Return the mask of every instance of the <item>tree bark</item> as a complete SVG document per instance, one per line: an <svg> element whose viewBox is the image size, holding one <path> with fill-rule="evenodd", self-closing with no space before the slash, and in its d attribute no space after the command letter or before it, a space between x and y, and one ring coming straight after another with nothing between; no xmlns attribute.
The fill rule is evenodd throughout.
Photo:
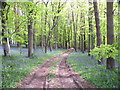
<svg viewBox="0 0 120 90"><path fill-rule="evenodd" d="M114 32L113 19L113 2L107 2L107 43L108 45L112 45L114 42ZM107 58L107 64L106 68L109 69L114 69L115 67L115 62L113 58L112 57L108 57L110 58ZM111 51L110 50L110 52L111 52Z"/></svg>
<svg viewBox="0 0 120 90"><path fill-rule="evenodd" d="M18 18L19 18L21 13L20 12L19 8L17 7L18 3L16 3L14 7L15 19L15 27L16 37L20 37L20 34L18 34L20 30L19 26L17 25L19 25L19 21ZM20 43L21 45L20 41L17 41L17 47L20 47Z"/></svg>
<svg viewBox="0 0 120 90"><path fill-rule="evenodd" d="M36 32L34 28L33 30L33 47L35 51L36 49Z"/></svg>
<svg viewBox="0 0 120 90"><path fill-rule="evenodd" d="M92 42L92 37L93 27L92 23L93 13L92 6L92 2L89 2L89 17L88 15L89 28L88 41L88 56L90 56L90 51L92 47L91 42L92 44L91 40Z"/></svg>
<svg viewBox="0 0 120 90"><path fill-rule="evenodd" d="M33 55L33 20L31 16L30 16L33 12L33 11L32 9L29 13L28 20L28 57L32 57Z"/></svg>
<svg viewBox="0 0 120 90"><path fill-rule="evenodd" d="M95 19L96 25L96 29L97 41L97 46L99 47L102 43L101 35L100 28L100 23L99 14L97 1L96 1L92 3L94 4Z"/></svg>
<svg viewBox="0 0 120 90"><path fill-rule="evenodd" d="M96 0L94 0L93 5L94 3L94 9L95 17L96 29L97 41L97 45L99 48L102 43L102 41L100 29L100 21L99 16L98 5ZM98 64L103 64L103 59L102 57L100 62L98 59ZM101 53L101 52L100 51L100 53Z"/></svg>
<svg viewBox="0 0 120 90"><path fill-rule="evenodd" d="M10 56L11 54L10 55L10 50L9 39L4 35L7 34L6 25L7 16L6 18L5 16L5 8L7 4L6 2L1 2L2 5L1 6L2 12L1 10L2 23L2 43L4 52L4 56Z"/></svg>
<svg viewBox="0 0 120 90"><path fill-rule="evenodd" d="M75 23L74 14L72 10L72 21L73 25L74 37L74 48L77 53L77 41L76 39L77 35L76 37L77 32L76 34L76 28Z"/></svg>
<svg viewBox="0 0 120 90"><path fill-rule="evenodd" d="M81 50L83 54L85 50L85 37L84 24L85 24L84 17L83 13L81 13L81 18L80 16L81 20L81 24L82 22L81 27L81 33L80 31L81 35Z"/></svg>
<svg viewBox="0 0 120 90"><path fill-rule="evenodd" d="M45 36L44 34L45 46L45 53L47 53L47 46L48 48L47 37L46 29L47 21L47 16L48 14L46 10L45 13L45 19L44 28L44 32ZM45 4L45 5L47 9L47 4Z"/></svg>

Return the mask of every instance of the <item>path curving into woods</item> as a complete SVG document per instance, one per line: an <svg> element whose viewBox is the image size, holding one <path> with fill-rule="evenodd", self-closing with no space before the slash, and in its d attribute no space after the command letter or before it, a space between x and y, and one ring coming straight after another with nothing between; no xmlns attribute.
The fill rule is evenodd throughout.
<svg viewBox="0 0 120 90"><path fill-rule="evenodd" d="M68 61L66 61L69 56L74 50L73 48L72 48L67 51L68 52L63 52L62 54L58 55L47 61L45 63L38 67L29 75L23 80L17 84L17 88L82 88L80 89L89 88L95 88L95 87L81 77L78 73L74 72L74 71L71 67L67 62Z"/></svg>

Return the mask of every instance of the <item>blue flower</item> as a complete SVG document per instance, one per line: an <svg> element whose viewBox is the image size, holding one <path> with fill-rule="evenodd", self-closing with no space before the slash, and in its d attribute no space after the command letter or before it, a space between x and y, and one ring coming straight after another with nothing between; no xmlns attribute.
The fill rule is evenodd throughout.
<svg viewBox="0 0 120 90"><path fill-rule="evenodd" d="M112 76L112 73L110 73L109 76Z"/></svg>

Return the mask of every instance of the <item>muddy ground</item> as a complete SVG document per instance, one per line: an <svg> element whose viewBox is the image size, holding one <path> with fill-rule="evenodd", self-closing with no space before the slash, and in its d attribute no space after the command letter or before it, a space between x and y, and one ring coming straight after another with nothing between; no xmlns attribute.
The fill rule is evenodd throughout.
<svg viewBox="0 0 120 90"><path fill-rule="evenodd" d="M78 89L77 88L81 89L88 88L95 88L95 87L81 77L78 73L74 72L74 71L71 67L67 62L68 61L66 61L70 54L71 53L75 50L73 49L71 49L66 52L61 53L63 54L58 55L47 61L43 64L38 67L29 75L23 80L22 81L18 83L17 88L74 88Z"/></svg>

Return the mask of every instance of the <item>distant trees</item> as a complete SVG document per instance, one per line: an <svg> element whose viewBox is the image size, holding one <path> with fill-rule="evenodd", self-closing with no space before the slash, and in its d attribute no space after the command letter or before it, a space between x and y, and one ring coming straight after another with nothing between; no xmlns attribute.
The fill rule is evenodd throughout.
<svg viewBox="0 0 120 90"><path fill-rule="evenodd" d="M94 2L90 2L93 0L91 0L88 2L80 2L78 1L77 3L64 1L64 2L59 1L57 2L53 2L41 0L41 2L13 2L15 3L7 2L3 2L1 6L2 10L1 17L2 29L0 29L2 33L2 39L4 51L4 55L6 56L10 56L10 48L9 41L11 44L15 44L19 47L21 45L20 49L24 44L28 49L28 57L32 57L34 53L34 48L35 50L38 45L46 54L48 50L52 51L53 47L55 49L61 48L66 49L73 47L74 47L76 52L79 48L83 53L88 50L88 54L90 57L91 52L95 47L99 47L100 50L102 44L102 39L105 46L107 41L108 46L114 44L113 39L114 41L113 24L113 13L112 8L113 10L113 4L109 3L107 3L107 30L105 26L106 21L106 17L105 16L106 12L105 10L106 4L100 4L102 3L97 4L96 0ZM111 68L114 67L114 60L111 60L111 58L107 58L107 68ZM102 7L99 13L98 7ZM101 51L100 51L99 56L101 56ZM93 10L95 14L93 16ZM118 37L117 33L115 37ZM116 23L118 22L115 18ZM117 32L116 28L115 31ZM88 6L90 7L85 7ZM115 28L117 27L116 25ZM107 37L106 39L104 38Z"/></svg>

